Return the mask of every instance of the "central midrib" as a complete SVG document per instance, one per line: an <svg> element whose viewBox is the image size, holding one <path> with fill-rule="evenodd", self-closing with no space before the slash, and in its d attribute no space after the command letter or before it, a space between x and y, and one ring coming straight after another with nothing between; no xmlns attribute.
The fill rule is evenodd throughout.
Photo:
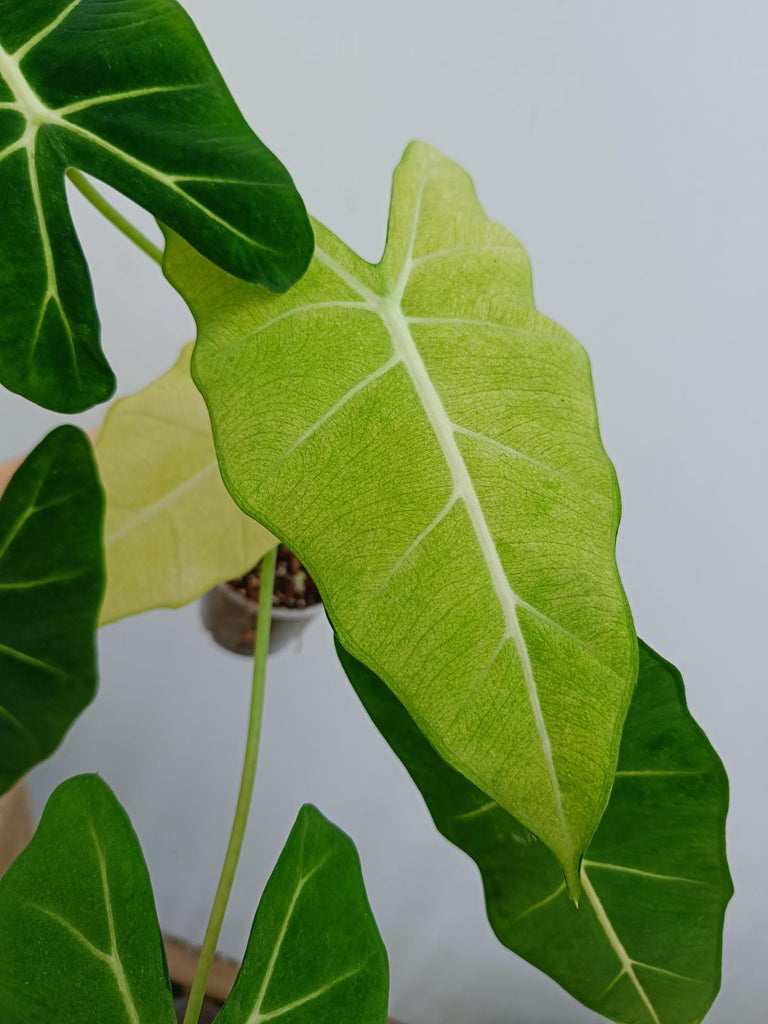
<svg viewBox="0 0 768 1024"><path fill-rule="evenodd" d="M29 84L20 68L18 59L7 51L0 44L0 74L12 92L20 113L31 125L36 126L44 122L52 112L43 102Z"/></svg>
<svg viewBox="0 0 768 1024"><path fill-rule="evenodd" d="M381 301L381 315L392 339L395 348L410 376L418 396L436 436L452 477L455 496L462 500L470 520L504 617L505 631L501 644L509 638L514 642L520 662L532 711L546 761L560 820L566 836L568 832L550 741L527 646L517 615L518 595L513 591L505 572L466 463L457 444L453 426L411 334L408 323L399 305L386 298Z"/></svg>
<svg viewBox="0 0 768 1024"><path fill-rule="evenodd" d="M266 1018L262 1014L263 1004L272 981L274 974L290 924L303 891L308 882L324 867L330 856L329 852L300 878L289 903L271 953L253 1008L245 1024L260 1024Z"/></svg>
<svg viewBox="0 0 768 1024"><path fill-rule="evenodd" d="M654 1024L661 1024L659 1017L645 989L641 983L635 971L635 964L620 939L602 903L589 878L586 869L582 866L581 873L581 880L583 889L591 905L597 919L622 968L622 973L618 976L626 975L635 989L641 1001L650 1015Z"/></svg>
<svg viewBox="0 0 768 1024"><path fill-rule="evenodd" d="M398 280L390 295L382 296L372 291L318 246L316 256L369 303L380 316L390 336L394 349L407 371L432 428L452 476L455 497L463 501L503 613L505 628L502 644L508 639L513 640L519 657L529 701L545 759L564 839L571 846L569 829L566 820L548 731L544 717L528 649L517 615L517 607L521 602L509 583L468 469L457 443L452 422L432 381L411 333L408 319L402 311L401 300L411 271L413 249L420 208L421 192L414 213L413 227L408 251Z"/></svg>
<svg viewBox="0 0 768 1024"><path fill-rule="evenodd" d="M110 952L109 957L111 969L131 1024L140 1024L140 1017L134 999L130 983L120 956L107 866L105 857L94 826L91 824L91 833L97 856L102 886L105 909L110 940Z"/></svg>
<svg viewBox="0 0 768 1024"><path fill-rule="evenodd" d="M60 296L52 247L44 210L37 168L36 146L38 129L45 123L65 123L41 99L21 72L19 54L10 54L0 45L0 73L13 93L20 113L26 120L26 129L18 141L18 147L26 150L28 172L34 207L41 239L46 270L46 290L41 302L37 321L28 356L32 357L36 350L49 304L52 300L58 305L72 358L75 378L79 386L81 380L71 324ZM22 47L21 53L25 56L27 51Z"/></svg>

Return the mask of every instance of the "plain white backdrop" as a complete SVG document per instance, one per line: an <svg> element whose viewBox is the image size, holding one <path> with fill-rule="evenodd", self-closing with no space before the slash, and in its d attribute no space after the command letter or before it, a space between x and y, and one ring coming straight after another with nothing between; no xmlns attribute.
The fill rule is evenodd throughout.
<svg viewBox="0 0 768 1024"><path fill-rule="evenodd" d="M533 260L538 306L577 335L592 356L604 442L618 469L624 503L619 559L640 634L684 672L691 708L724 759L733 787L728 844L737 893L727 916L724 990L707 1021L746 1024L764 1020L768 998L765 975L767 750L765 475L768 413L764 396L768 359L765 331L768 142L766 135L768 8L757 0L654 2L594 0L389 0L385 4L352 0L188 0L187 4L252 126L289 166L311 210L370 260L383 246L390 173L411 137L428 140L470 170L487 212L521 237ZM584 1024L598 1018L494 941L484 917L476 868L435 833L417 793L357 704L335 660L328 629L320 619L311 626L302 648L273 658L254 813L222 947L240 954L262 886L301 803L314 802L355 837L392 964L393 1014L414 1024ZM60 753L32 776L38 809L56 782L77 770L100 771L125 803L144 844L165 929L199 941L223 851L236 788L247 701L249 662L212 647L193 608L160 612L110 627L101 634L101 692ZM75 196L74 211L92 266L108 352L126 394L167 369L192 333L191 318L155 268ZM0 457L27 451L57 419L6 393L0 405ZM80 418L96 424L100 410Z"/></svg>

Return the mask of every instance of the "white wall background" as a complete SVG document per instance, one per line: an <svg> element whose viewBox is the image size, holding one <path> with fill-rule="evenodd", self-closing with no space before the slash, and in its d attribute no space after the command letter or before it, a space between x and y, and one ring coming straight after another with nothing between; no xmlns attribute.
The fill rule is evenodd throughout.
<svg viewBox="0 0 768 1024"><path fill-rule="evenodd" d="M625 512L620 539L621 564L640 633L685 673L691 708L722 755L731 778L730 854L737 892L727 918L724 990L708 1020L725 1024L763 1020L766 1006L764 923L768 914L765 723L768 697L764 651L766 630L765 459L768 418L764 393L768 361L764 324L767 156L766 123L768 8L761 2L611 0L392 0L377 4L356 0L186 0L236 96L258 132L288 164L312 211L367 257L376 259L383 243L390 173L408 139L427 139L470 169L488 213L519 234L533 259L539 307L579 336L592 356L604 438L622 482ZM585 1024L596 1019L545 978L497 945L484 921L475 867L434 833L417 793L358 707L334 659L327 627L318 620L302 648L273 659L255 812L223 942L229 954L240 953L260 890L301 802L313 801L355 836L393 964L393 1013L415 1024ZM100 770L125 802L143 839L165 928L199 939L223 850L238 775L248 687L249 663L212 647L190 608L121 623L102 633L102 692L59 755L35 773L32 788L39 807L57 780L80 770ZM189 316L153 266L76 198L76 217L92 263L108 352L126 393L167 369L192 330ZM0 457L25 451L55 419L5 393L0 408Z"/></svg>

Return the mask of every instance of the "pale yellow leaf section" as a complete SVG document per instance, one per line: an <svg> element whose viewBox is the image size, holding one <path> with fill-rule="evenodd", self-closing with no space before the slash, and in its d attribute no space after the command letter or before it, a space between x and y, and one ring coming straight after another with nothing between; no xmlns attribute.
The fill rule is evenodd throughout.
<svg viewBox="0 0 768 1024"><path fill-rule="evenodd" d="M170 371L139 392L113 404L94 447L106 497L105 538L107 585L101 618L103 624L158 607L179 607L197 598L213 586L246 572L277 542L267 530L241 512L227 492L220 477L206 406L190 376L190 344Z"/></svg>

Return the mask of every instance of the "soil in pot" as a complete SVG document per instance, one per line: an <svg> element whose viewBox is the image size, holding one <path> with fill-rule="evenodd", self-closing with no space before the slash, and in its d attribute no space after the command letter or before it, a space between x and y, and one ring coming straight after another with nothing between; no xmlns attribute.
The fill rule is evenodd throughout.
<svg viewBox="0 0 768 1024"><path fill-rule="evenodd" d="M221 585L208 592L202 600L201 609L203 623L217 643L228 650L249 656L253 655L253 649L261 586L261 562L244 576ZM278 550L272 608L270 653L280 650L299 637L309 620L315 616L322 606L318 588L301 562L285 545L280 545Z"/></svg>
<svg viewBox="0 0 768 1024"><path fill-rule="evenodd" d="M321 600L317 586L296 555L291 552L287 546L280 544L277 556L272 608L301 609L308 608L319 604ZM260 596L262 563L242 577L228 582L227 586L247 599L258 604Z"/></svg>

